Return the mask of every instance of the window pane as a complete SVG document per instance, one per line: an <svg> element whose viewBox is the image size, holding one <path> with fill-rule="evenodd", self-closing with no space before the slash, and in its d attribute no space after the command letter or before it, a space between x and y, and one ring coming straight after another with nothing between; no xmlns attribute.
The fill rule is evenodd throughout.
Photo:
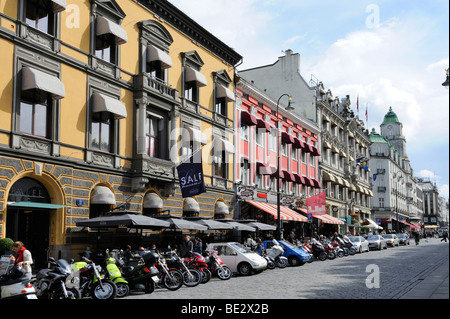
<svg viewBox="0 0 450 319"><path fill-rule="evenodd" d="M110 151L110 127L109 123L101 123L101 150L106 151Z"/></svg>
<svg viewBox="0 0 450 319"><path fill-rule="evenodd" d="M32 121L33 117L32 116L33 108L32 104L27 103L25 102L21 102L20 107L20 131L24 133L32 134Z"/></svg>
<svg viewBox="0 0 450 319"><path fill-rule="evenodd" d="M100 123L96 122L94 122L92 123L91 142L91 147L94 148L99 149L100 143Z"/></svg>
<svg viewBox="0 0 450 319"><path fill-rule="evenodd" d="M34 135L46 137L47 135L47 105L37 104L35 105L34 124Z"/></svg>

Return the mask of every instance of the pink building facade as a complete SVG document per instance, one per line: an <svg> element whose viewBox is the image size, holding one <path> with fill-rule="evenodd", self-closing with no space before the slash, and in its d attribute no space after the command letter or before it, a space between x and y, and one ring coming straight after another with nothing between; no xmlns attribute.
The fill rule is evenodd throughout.
<svg viewBox="0 0 450 319"><path fill-rule="evenodd" d="M277 142L279 142L280 170L280 187L283 210L288 214L281 216L285 232L293 227L297 228L302 225L296 224L306 222L305 198L316 194L321 191L322 186L319 180L319 164L320 148L318 139L320 134L318 127L312 122L296 115L294 111L290 112L284 109L288 102L288 96L272 98L241 77L236 85L235 143L236 147L235 158L236 205L235 210L235 219L254 219L270 224L276 225L277 214L275 214L277 201ZM277 124L277 103L279 98L279 132L276 128ZM262 209L260 203L264 203L267 209Z"/></svg>

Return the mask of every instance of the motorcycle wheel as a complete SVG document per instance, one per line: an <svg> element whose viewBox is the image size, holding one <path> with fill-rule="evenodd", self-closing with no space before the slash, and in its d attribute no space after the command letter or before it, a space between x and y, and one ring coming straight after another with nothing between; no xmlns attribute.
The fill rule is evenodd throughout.
<svg viewBox="0 0 450 319"><path fill-rule="evenodd" d="M117 292L116 297L118 298L122 298L128 295L130 291L129 285L125 283L121 282L117 283L116 284L117 288Z"/></svg>
<svg viewBox="0 0 450 319"><path fill-rule="evenodd" d="M201 282L202 284L206 283L211 280L212 275L210 270L205 268L201 272L202 278Z"/></svg>
<svg viewBox="0 0 450 319"><path fill-rule="evenodd" d="M283 269L284 267L285 269L288 265L288 261L285 259L278 259L276 262L276 266Z"/></svg>
<svg viewBox="0 0 450 319"><path fill-rule="evenodd" d="M319 255L319 260L324 261L327 259L327 254L323 252L322 251Z"/></svg>
<svg viewBox="0 0 450 319"><path fill-rule="evenodd" d="M344 257L344 252L343 251L339 251L337 254L338 257L340 258Z"/></svg>
<svg viewBox="0 0 450 319"><path fill-rule="evenodd" d="M271 261L269 262L268 263L268 269L275 269L276 267L275 263Z"/></svg>
<svg viewBox="0 0 450 319"><path fill-rule="evenodd" d="M174 269L170 270L169 269L169 274L165 275L163 279L163 283L165 287L169 290L173 291L179 289L183 284L183 275L180 271Z"/></svg>
<svg viewBox="0 0 450 319"><path fill-rule="evenodd" d="M331 251L327 253L327 258L331 260L333 260L337 257L336 256L335 252L331 252Z"/></svg>
<svg viewBox="0 0 450 319"><path fill-rule="evenodd" d="M193 287L199 285L202 280L202 276L198 270L194 269L190 269L187 271L183 272L183 282L186 286L191 287Z"/></svg>
<svg viewBox="0 0 450 319"><path fill-rule="evenodd" d="M103 288L100 285L100 281L98 281L92 285L91 295L93 299L102 299L100 300L114 299L116 296L117 292L117 288L116 286L111 280L107 279L102 279L101 281Z"/></svg>
<svg viewBox="0 0 450 319"><path fill-rule="evenodd" d="M219 278L219 279L223 280L227 280L231 278L232 277L232 273L231 269L227 266L222 265L222 268L218 268L217 270L217 274Z"/></svg>
<svg viewBox="0 0 450 319"><path fill-rule="evenodd" d="M352 247L350 248L349 249L349 254L351 255L355 255L356 253L356 249Z"/></svg>
<svg viewBox="0 0 450 319"><path fill-rule="evenodd" d="M311 255L310 259L306 262L311 263L316 259L314 255L311 254L310 257Z"/></svg>

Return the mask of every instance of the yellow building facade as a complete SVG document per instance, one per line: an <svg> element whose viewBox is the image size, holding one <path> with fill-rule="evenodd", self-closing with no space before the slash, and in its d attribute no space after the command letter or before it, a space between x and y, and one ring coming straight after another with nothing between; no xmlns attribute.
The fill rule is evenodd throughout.
<svg viewBox="0 0 450 319"><path fill-rule="evenodd" d="M195 215L207 217L231 217L233 204L233 172L234 72L242 57L167 1L115 0L108 1L90 0L1 0L0 5L0 59L2 66L0 83L0 236L22 241L32 252L36 260L42 263L48 256L71 258L86 247L91 238L86 229L76 226L76 222L97 216L114 209L126 209L152 216L162 211L176 216ZM207 192L192 198L182 198L175 165L201 148L204 178Z"/></svg>

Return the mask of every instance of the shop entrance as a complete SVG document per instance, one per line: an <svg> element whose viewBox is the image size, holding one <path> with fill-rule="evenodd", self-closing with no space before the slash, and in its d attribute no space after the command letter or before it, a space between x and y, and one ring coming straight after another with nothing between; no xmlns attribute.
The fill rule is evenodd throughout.
<svg viewBox="0 0 450 319"><path fill-rule="evenodd" d="M14 241L19 241L23 242L25 247L31 252L34 262L33 268L38 269L46 268L49 248L50 230L51 201L47 191L43 185L37 181L31 178L22 178L13 185L8 196L8 202L6 218L6 237L10 238Z"/></svg>

